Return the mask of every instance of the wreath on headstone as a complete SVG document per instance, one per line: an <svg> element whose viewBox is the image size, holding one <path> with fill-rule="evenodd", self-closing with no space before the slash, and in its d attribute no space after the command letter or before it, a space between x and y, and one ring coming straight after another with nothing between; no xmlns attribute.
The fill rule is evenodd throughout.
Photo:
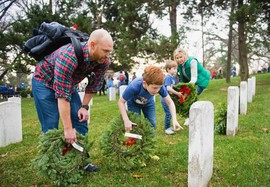
<svg viewBox="0 0 270 187"><path fill-rule="evenodd" d="M103 134L100 145L103 150L104 154L108 160L108 164L110 164L110 167L128 170L135 169L141 166L145 166L148 160L153 157L153 153L155 149L154 129L148 120L140 115L134 113L128 112L128 116L131 121L137 124L133 126L132 130L129 133L141 136L143 138L138 139L131 137L125 137L125 128L124 123L120 115L111 120L110 124L110 129Z"/></svg>
<svg viewBox="0 0 270 187"><path fill-rule="evenodd" d="M76 143L84 148L84 152L81 152L76 149L72 147L72 145L65 142L64 134L63 130L54 129L40 135L38 145L38 152L36 156L32 161L32 167L37 170L37 174L48 179L53 182L57 186L73 186L78 183L85 173L83 168L86 164L90 162L89 153L86 151L90 149L93 143L88 143L88 137L77 133L77 141Z"/></svg>
<svg viewBox="0 0 270 187"><path fill-rule="evenodd" d="M175 90L181 93L182 93L183 96L182 97L178 97L178 96L173 94L171 97L174 102L176 108L176 112L184 117L188 117L189 115L189 110L192 104L198 100L197 95L196 87L194 84L190 83L179 83L173 86L174 91Z"/></svg>

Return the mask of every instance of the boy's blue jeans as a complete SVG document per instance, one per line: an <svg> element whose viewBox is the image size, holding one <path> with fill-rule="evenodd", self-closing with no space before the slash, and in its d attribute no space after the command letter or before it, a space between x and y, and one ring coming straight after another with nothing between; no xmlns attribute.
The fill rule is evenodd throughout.
<svg viewBox="0 0 270 187"><path fill-rule="evenodd" d="M205 89L199 86L197 86L197 95L200 95L203 91Z"/></svg>
<svg viewBox="0 0 270 187"><path fill-rule="evenodd" d="M156 129L156 115L155 104L154 102L150 102L144 105L138 104L132 101L127 101L128 111L131 111L136 113L140 115L141 115L141 111L142 111L146 119L148 119L154 128Z"/></svg>
<svg viewBox="0 0 270 187"><path fill-rule="evenodd" d="M51 89L46 87L43 83L32 78L32 90L34 98L36 108L39 120L41 124L42 130L44 133L52 129L58 129L59 119L58 103L56 98L55 97L55 92ZM87 121L81 122L79 122L78 115L78 110L80 109L81 103L80 97L77 91L77 89L72 95L71 102L70 100L71 116L72 125L80 134L84 135L88 132Z"/></svg>
<svg viewBox="0 0 270 187"><path fill-rule="evenodd" d="M169 128L170 128L171 114L168 106L165 102L163 98L161 98L161 103L163 107L165 114L164 124L164 128L165 130Z"/></svg>

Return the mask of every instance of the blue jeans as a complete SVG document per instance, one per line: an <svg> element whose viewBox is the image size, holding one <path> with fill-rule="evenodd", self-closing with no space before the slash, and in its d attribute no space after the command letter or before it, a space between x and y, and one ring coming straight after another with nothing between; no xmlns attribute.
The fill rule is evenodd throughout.
<svg viewBox="0 0 270 187"><path fill-rule="evenodd" d="M59 119L58 102L56 98L55 97L55 91L47 87L43 83L32 78L32 90L34 98L36 108L39 120L40 121L42 130L44 133L52 129L58 129ZM75 128L80 134L84 135L88 132L87 121L81 122L79 122L78 115L78 110L80 109L81 103L82 105L77 89L72 95L70 103L71 113L71 119L73 128Z"/></svg>
<svg viewBox="0 0 270 187"><path fill-rule="evenodd" d="M161 103L163 107L165 113L164 124L164 128L165 130L169 128L170 128L171 114L168 106L165 102L163 98L161 98Z"/></svg>
<svg viewBox="0 0 270 187"><path fill-rule="evenodd" d="M136 113L140 115L141 115L141 111L142 111L146 119L148 119L154 128L156 129L156 115L155 104L154 102L150 102L144 105L138 104L132 101L128 101L127 103L128 111L131 111Z"/></svg>
<svg viewBox="0 0 270 187"><path fill-rule="evenodd" d="M199 86L197 86L197 95L199 95L204 91L202 90L206 89Z"/></svg>

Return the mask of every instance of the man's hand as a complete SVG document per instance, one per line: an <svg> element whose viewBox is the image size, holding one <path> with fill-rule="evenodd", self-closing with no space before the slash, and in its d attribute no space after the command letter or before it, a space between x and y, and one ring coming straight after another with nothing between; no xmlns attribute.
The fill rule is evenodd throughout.
<svg viewBox="0 0 270 187"><path fill-rule="evenodd" d="M70 129L64 129L64 133L65 139L66 142L71 144L75 142L77 142L76 130L72 128Z"/></svg>
<svg viewBox="0 0 270 187"><path fill-rule="evenodd" d="M80 122L86 121L90 118L89 113L85 108L80 108L78 112L78 117Z"/></svg>

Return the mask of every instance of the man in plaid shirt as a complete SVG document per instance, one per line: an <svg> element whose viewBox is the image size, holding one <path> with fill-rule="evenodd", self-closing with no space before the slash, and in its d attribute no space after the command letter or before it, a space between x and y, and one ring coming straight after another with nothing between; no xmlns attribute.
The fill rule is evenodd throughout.
<svg viewBox="0 0 270 187"><path fill-rule="evenodd" d="M104 75L110 64L109 57L113 49L113 41L111 35L105 30L99 29L92 32L89 38L88 42L81 42L84 58L83 64L78 64L77 58L74 51L72 44L68 44L61 47L46 57L37 64L32 80L32 89L36 108L41 126L44 133L51 129L58 128L59 116L60 116L64 129L64 134L66 142L71 143L77 142L76 131L84 135L88 132L87 121L89 118L88 105L92 97L92 93L96 93L101 89L104 79ZM83 101L81 101L75 85L81 82L91 72L91 83L87 85ZM94 165L90 164L90 167L84 169L88 171L96 171L97 169Z"/></svg>

